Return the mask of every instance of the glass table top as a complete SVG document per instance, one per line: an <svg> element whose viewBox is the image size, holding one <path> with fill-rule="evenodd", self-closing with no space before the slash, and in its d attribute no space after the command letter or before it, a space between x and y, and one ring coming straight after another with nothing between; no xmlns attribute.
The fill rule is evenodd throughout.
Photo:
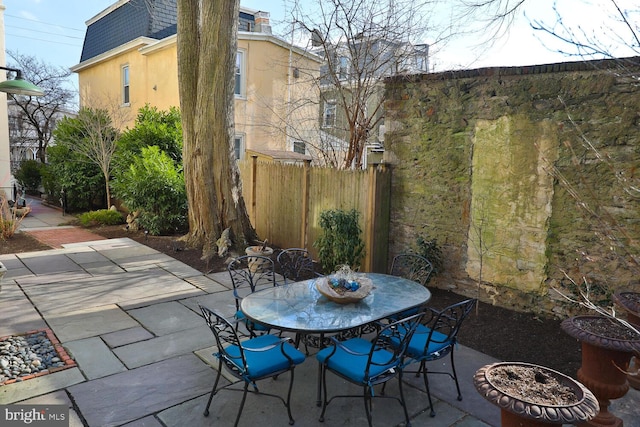
<svg viewBox="0 0 640 427"><path fill-rule="evenodd" d="M399 277L375 273L365 273L364 275L372 280L374 288L369 295L357 303L341 304L330 301L315 288L315 279L292 283L287 285L267 288L248 295L241 301L241 308L247 317L260 323L279 329L311 333L336 332L353 328L387 317L410 308L426 303L431 297L430 291L418 283Z"/></svg>

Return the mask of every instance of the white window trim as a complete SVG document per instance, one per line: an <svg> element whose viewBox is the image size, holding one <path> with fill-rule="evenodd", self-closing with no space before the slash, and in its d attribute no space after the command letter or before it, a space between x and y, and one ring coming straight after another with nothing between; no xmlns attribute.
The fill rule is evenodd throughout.
<svg viewBox="0 0 640 427"><path fill-rule="evenodd" d="M234 94L236 98L246 99L246 95L247 70L246 63L246 51L242 49L238 49L236 55L236 62L239 54L240 58L240 64L239 68L240 76L240 83L239 94L235 93L235 76L237 75L235 72L236 68L234 64Z"/></svg>
<svg viewBox="0 0 640 427"><path fill-rule="evenodd" d="M121 67L121 93L122 105L127 106L131 105L131 92L130 81L131 77L129 64L126 64ZM126 90L128 87L128 95ZM126 79L124 78L126 73Z"/></svg>
<svg viewBox="0 0 640 427"><path fill-rule="evenodd" d="M240 140L240 143L239 152L237 156L236 160L242 160L245 158L246 150L246 146L245 135L243 134L235 134L234 137L234 147L233 145L234 154L235 156L236 150L236 145L235 145L237 140Z"/></svg>
<svg viewBox="0 0 640 427"><path fill-rule="evenodd" d="M337 116L337 104L335 100L332 99L330 100L325 101L323 112L322 121L322 128L333 128L336 126ZM327 107L332 104L334 113L333 114L333 119L332 123L327 123Z"/></svg>

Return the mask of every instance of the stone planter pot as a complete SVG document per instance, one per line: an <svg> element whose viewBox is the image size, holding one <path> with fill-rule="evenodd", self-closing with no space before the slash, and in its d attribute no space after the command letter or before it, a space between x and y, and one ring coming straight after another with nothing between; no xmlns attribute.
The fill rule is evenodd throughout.
<svg viewBox="0 0 640 427"><path fill-rule="evenodd" d="M569 335L581 341L582 349L582 363L577 373L577 378L597 397L600 407L600 411L596 417L586 424L593 426L606 426L621 427L623 423L620 419L608 411L610 400L619 398L625 395L629 389L629 385L625 371L628 369L630 360L634 353L640 352L640 334L634 334L631 330L612 320L602 316L592 315L590 316L577 316L564 320L561 324L561 328ZM627 336L619 335L626 332Z"/></svg>
<svg viewBox="0 0 640 427"><path fill-rule="evenodd" d="M245 249L246 255L251 256L259 256L270 257L273 253L273 249L269 247L264 247L259 245L257 246L250 246ZM260 271L263 267L264 261L258 258L248 258L248 267L251 272L255 272Z"/></svg>
<svg viewBox="0 0 640 427"><path fill-rule="evenodd" d="M635 327L640 330L640 292L619 291L614 294L614 301L623 309L626 314L626 320ZM640 354L633 357L630 362L629 370L630 374L626 377L631 387L640 390Z"/></svg>
<svg viewBox="0 0 640 427"><path fill-rule="evenodd" d="M575 380L561 373L542 366L518 362L500 362L482 367L474 374L474 384L478 392L486 399L501 408L501 427L561 426L565 424L583 423L595 417L599 410L598 401L591 391Z"/></svg>
<svg viewBox="0 0 640 427"><path fill-rule="evenodd" d="M0 262L0 292L2 288L2 283L3 277L7 271L6 267Z"/></svg>

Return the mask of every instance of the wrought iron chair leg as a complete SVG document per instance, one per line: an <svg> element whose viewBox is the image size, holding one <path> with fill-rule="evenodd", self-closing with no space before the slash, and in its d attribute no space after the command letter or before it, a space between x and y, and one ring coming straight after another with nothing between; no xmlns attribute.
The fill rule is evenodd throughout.
<svg viewBox="0 0 640 427"><path fill-rule="evenodd" d="M456 400L461 401L462 397L460 388L457 377L454 360L454 347L453 345L450 353L451 363L451 365L453 374L453 378L455 382L458 395Z"/></svg>
<svg viewBox="0 0 640 427"><path fill-rule="evenodd" d="M220 360L218 367L218 369L217 376L210 394L207 405L204 412L204 416L207 417L209 414L209 408L211 404L213 397L216 393L216 389L221 375L222 366L222 362Z"/></svg>
<svg viewBox="0 0 640 427"><path fill-rule="evenodd" d="M402 371L400 371L398 375L399 386L400 402L403 408L406 422L406 426L404 427L411 427L411 425L404 395L403 386Z"/></svg>
<svg viewBox="0 0 640 427"><path fill-rule="evenodd" d="M430 393L429 383L428 378L428 372L425 365L426 361L422 361L420 365L420 369L418 370L422 371L423 375L423 382L424 382L427 395L429 403L430 411L430 416L433 417L435 416L435 412L433 406L432 399Z"/></svg>
<svg viewBox="0 0 640 427"><path fill-rule="evenodd" d="M237 427L239 422L244 405L246 400L246 395L247 397L249 383L245 381L244 389L243 391L243 395L238 412L238 414L235 422L234 427Z"/></svg>
<svg viewBox="0 0 640 427"><path fill-rule="evenodd" d="M292 388L294 380L294 373L295 369L292 368L290 371L290 381L289 388L287 396L286 406L289 418L289 425L293 425L295 422L292 416L290 404L291 396L292 392Z"/></svg>
<svg viewBox="0 0 640 427"><path fill-rule="evenodd" d="M322 406L322 411L319 418L319 422L324 422L324 415L328 404L327 397L326 374L326 369L323 364L322 366L321 364L321 369L319 375L321 375L322 380L320 384L321 384L323 397Z"/></svg>
<svg viewBox="0 0 640 427"><path fill-rule="evenodd" d="M364 388L363 386L364 400L364 404L367 418L369 427L372 427L372 422L371 405L372 407L371 391L370 387L366 386Z"/></svg>

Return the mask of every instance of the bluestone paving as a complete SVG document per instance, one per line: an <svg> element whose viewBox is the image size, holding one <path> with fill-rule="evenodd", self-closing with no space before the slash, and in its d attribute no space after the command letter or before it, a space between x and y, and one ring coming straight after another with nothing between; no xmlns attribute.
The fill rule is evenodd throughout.
<svg viewBox="0 0 640 427"><path fill-rule="evenodd" d="M172 258L164 262L160 262L156 265L166 270L172 274L178 277L183 279L193 277L201 277L202 273L196 269L193 268L183 263Z"/></svg>
<svg viewBox="0 0 640 427"><path fill-rule="evenodd" d="M0 311L0 337L17 334L21 334L30 331L42 329L47 327L47 325L39 314L20 289L15 283L4 283L4 279L0 293L0 297L5 303Z"/></svg>
<svg viewBox="0 0 640 427"><path fill-rule="evenodd" d="M233 289L233 284L230 277L229 273L225 271L221 272L219 272L207 274L206 277L210 278L216 282L221 284L229 289Z"/></svg>
<svg viewBox="0 0 640 427"><path fill-rule="evenodd" d="M165 293L158 295L146 295L141 298L137 298L118 303L123 309L128 310L171 301L181 300L185 298L198 297L206 294L201 290L195 287L193 287L186 290Z"/></svg>
<svg viewBox="0 0 640 427"><path fill-rule="evenodd" d="M65 345L69 354L77 363L85 377L90 380L107 376L120 372L126 371L125 367L110 350L108 346L98 337L90 338L67 342Z"/></svg>
<svg viewBox="0 0 640 427"><path fill-rule="evenodd" d="M89 263L82 264L82 268L88 273L94 276L102 275L115 274L123 273L125 270L110 261L101 262Z"/></svg>
<svg viewBox="0 0 640 427"><path fill-rule="evenodd" d="M22 261L29 270L38 275L65 272L82 271L81 267L70 259L66 254L59 253L54 255L50 254L30 257L21 257Z"/></svg>
<svg viewBox="0 0 640 427"><path fill-rule="evenodd" d="M214 378L214 371L191 353L180 357L168 359L153 364L73 386L68 389L77 406L90 426L114 426L140 419L206 393L210 388Z"/></svg>
<svg viewBox="0 0 640 427"><path fill-rule="evenodd" d="M133 343L150 339L155 336L141 326L140 326L105 334L101 336L103 340L109 347L113 348Z"/></svg>
<svg viewBox="0 0 640 427"><path fill-rule="evenodd" d="M229 288L210 278L209 277L200 275L200 276L191 277L185 278L185 280L195 286L209 294L228 290Z"/></svg>
<svg viewBox="0 0 640 427"><path fill-rule="evenodd" d="M148 416L141 419L133 421L129 423L123 425L123 427L164 427L164 425L160 423L156 417L152 416Z"/></svg>
<svg viewBox="0 0 640 427"><path fill-rule="evenodd" d="M66 405L69 409L69 416L68 427L83 427L83 423L75 410L71 401L65 391L58 391L39 396L19 402L17 404L24 405L28 404L37 405Z"/></svg>
<svg viewBox="0 0 640 427"><path fill-rule="evenodd" d="M65 311L76 308L110 304L116 304L146 297L156 299L165 293L194 290L193 286L160 269L152 269L147 271L131 272L115 275L107 275L91 277L73 282L51 283L46 289L36 286L25 287L26 292L35 304L43 311Z"/></svg>
<svg viewBox="0 0 640 427"><path fill-rule="evenodd" d="M134 259L140 261L151 261L154 259L164 259L165 255L149 247L130 244L127 242L123 242L119 245L108 249L101 248L101 252L104 256L121 265L124 263L130 262Z"/></svg>
<svg viewBox="0 0 640 427"><path fill-rule="evenodd" d="M72 272L64 272L55 274L37 275L31 274L15 279L20 285L24 287L32 285L35 286L41 286L40 292L47 293L48 286L42 286L43 285L48 285L52 283L70 283L72 286L74 282L77 282L86 279L91 278L90 274L83 270L80 270Z"/></svg>
<svg viewBox="0 0 640 427"><path fill-rule="evenodd" d="M98 252L91 250L79 252L69 251L65 255L74 262L84 267L85 264L104 263L108 263L113 264L113 262Z"/></svg>
<svg viewBox="0 0 640 427"><path fill-rule="evenodd" d="M212 337L209 329L204 323L195 328L172 333L141 342L138 342L115 348L113 351L120 360L130 369L157 362L169 358L193 352L211 345L211 341Z"/></svg>
<svg viewBox="0 0 640 427"><path fill-rule="evenodd" d="M236 311L235 300L232 290L228 290L223 292L218 292L214 294L210 294L188 299L181 301L184 305L195 311L199 311L198 304L199 304L218 312L224 316L232 317Z"/></svg>
<svg viewBox="0 0 640 427"><path fill-rule="evenodd" d="M5 404L17 402L40 395L69 387L87 380L82 374L78 368L69 368L46 375L0 387L0 404Z"/></svg>
<svg viewBox="0 0 640 427"><path fill-rule="evenodd" d="M61 342L72 341L139 326L139 324L124 311L115 305L106 305L97 307L90 307L74 311L62 312L43 312L45 319Z"/></svg>
<svg viewBox="0 0 640 427"><path fill-rule="evenodd" d="M178 302L173 301L154 305L137 309L129 310L128 314L138 321L144 327L156 335L159 336L187 329L196 328L202 326L202 317Z"/></svg>

